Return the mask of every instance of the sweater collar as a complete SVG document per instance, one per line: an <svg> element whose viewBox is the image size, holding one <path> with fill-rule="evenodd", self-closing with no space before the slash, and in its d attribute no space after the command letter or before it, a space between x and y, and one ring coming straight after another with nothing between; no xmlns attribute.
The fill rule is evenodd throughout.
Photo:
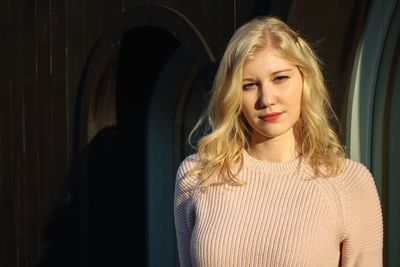
<svg viewBox="0 0 400 267"><path fill-rule="evenodd" d="M301 169L301 162L302 157L300 156L292 160L284 162L270 162L259 160L250 155L246 150L243 150L243 166L263 172L272 173L289 173L293 172L298 171Z"/></svg>

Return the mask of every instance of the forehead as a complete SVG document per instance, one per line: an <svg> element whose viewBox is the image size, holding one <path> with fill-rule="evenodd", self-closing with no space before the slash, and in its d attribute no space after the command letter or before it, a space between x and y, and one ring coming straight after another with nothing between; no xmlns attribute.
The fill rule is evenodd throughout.
<svg viewBox="0 0 400 267"><path fill-rule="evenodd" d="M279 71L283 69L290 69L296 66L284 57L280 51L271 47L267 47L260 50L250 57L246 61L243 67L243 74L249 73L268 72L274 72Z"/></svg>

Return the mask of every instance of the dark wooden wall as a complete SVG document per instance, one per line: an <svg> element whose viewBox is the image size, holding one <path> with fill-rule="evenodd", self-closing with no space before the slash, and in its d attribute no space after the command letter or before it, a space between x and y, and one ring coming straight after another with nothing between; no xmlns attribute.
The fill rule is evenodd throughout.
<svg viewBox="0 0 400 267"><path fill-rule="evenodd" d="M74 87L79 73L86 49L77 48L75 32L78 22L66 24L67 15L65 3L58 1L2 1L0 5L2 38L0 74L1 92L0 98L1 104L1 154L0 169L1 179L0 194L1 198L0 247L0 266L30 266L40 253L41 231L49 206L56 198L62 186L62 178L66 169L70 152L69 146L70 116L73 105Z"/></svg>
<svg viewBox="0 0 400 267"><path fill-rule="evenodd" d="M125 12L140 5L149 4L161 4L172 8L185 15L199 30L209 45L214 55L219 59L234 29L257 13L253 8L275 11L277 15L288 16L289 23L302 25L299 29L314 41L323 41L322 46L327 47L321 52L329 64L329 79L338 81L332 84L334 97L339 103L339 113L343 119L345 115L344 101L342 97L346 95L350 65L368 1L337 1L321 4L317 0L285 1L286 7L276 1L241 1L237 0L207 1L166 0L162 1L118 0L1 0L0 8L0 114L0 267L33 266L42 253L43 228L47 221L49 209L55 205L63 190L64 180L72 152L71 145L75 99L82 70L92 48L102 32L109 30L117 19Z"/></svg>
<svg viewBox="0 0 400 267"><path fill-rule="evenodd" d="M85 61L91 48L100 34L103 26L107 24L121 12L121 4L114 1L54 1L10 0L0 2L1 34L2 38L0 56L0 115L1 127L0 144L1 148L0 159L0 218L0 266L32 266L41 253L42 229L46 221L49 209L60 196L71 153L71 135L73 120L74 102L80 75Z"/></svg>

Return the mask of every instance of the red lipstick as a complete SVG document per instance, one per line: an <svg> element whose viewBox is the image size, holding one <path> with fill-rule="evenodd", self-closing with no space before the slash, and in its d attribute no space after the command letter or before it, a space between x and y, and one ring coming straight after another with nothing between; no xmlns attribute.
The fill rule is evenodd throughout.
<svg viewBox="0 0 400 267"><path fill-rule="evenodd" d="M265 121L274 121L280 118L282 114L282 112L275 112L277 113L273 113L267 114L261 117L260 118Z"/></svg>

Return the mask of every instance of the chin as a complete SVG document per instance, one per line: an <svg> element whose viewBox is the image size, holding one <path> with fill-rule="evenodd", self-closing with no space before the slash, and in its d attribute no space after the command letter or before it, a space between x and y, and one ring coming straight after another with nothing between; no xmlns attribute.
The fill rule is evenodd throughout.
<svg viewBox="0 0 400 267"><path fill-rule="evenodd" d="M258 131L263 137L267 139L271 139L282 136L293 134L292 128L290 127L282 129L274 129L268 130Z"/></svg>

